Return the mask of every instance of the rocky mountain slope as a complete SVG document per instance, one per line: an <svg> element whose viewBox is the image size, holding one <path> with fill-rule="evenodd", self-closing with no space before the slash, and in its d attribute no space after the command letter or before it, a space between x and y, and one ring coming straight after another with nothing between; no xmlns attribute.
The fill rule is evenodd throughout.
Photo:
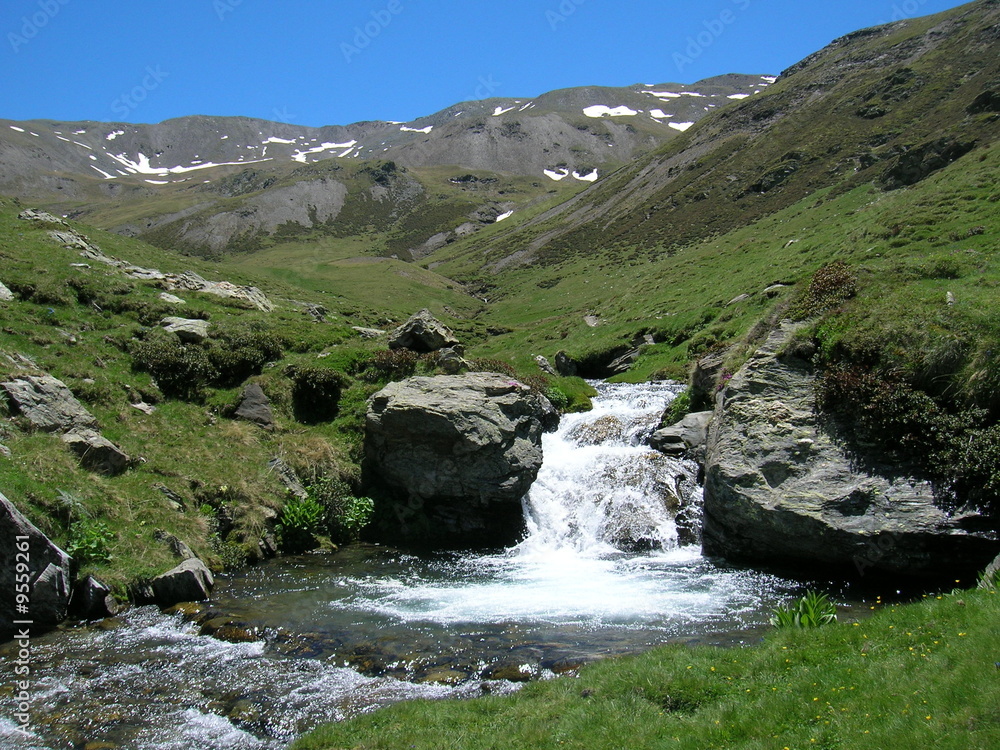
<svg viewBox="0 0 1000 750"><path fill-rule="evenodd" d="M372 122L316 128L244 118L185 117L153 125L0 121L0 192L33 199L48 207L124 233L147 237L162 246L203 255L252 251L284 225L299 232L320 227L346 237L360 232L350 218L337 222L347 203L373 198L382 210L362 205L359 213L384 215L374 223L379 230L391 229L394 218L428 210L419 193L436 188L415 176L387 191L385 173L373 183L352 178L374 162L417 170L445 166L453 168L446 191L452 193L475 185L486 199L471 206L434 207L439 220L414 234L413 248L465 224L495 220L561 182L586 184L678 135L716 108L766 89L773 77L729 74L690 85L672 83L615 88L588 87L552 92L533 99L491 99L463 103L410 123ZM527 189L504 189L501 178L529 177Z"/></svg>
<svg viewBox="0 0 1000 750"><path fill-rule="evenodd" d="M693 241L737 228L792 204L820 188L836 184L840 190L874 182L886 190L914 184L933 171L998 138L1000 9L995 3L977 2L939 15L903 21L849 34L786 70L766 91L706 118L655 153L640 158L563 205L497 237L484 249L494 269L589 252L591 248L614 246L646 254L668 253Z"/></svg>

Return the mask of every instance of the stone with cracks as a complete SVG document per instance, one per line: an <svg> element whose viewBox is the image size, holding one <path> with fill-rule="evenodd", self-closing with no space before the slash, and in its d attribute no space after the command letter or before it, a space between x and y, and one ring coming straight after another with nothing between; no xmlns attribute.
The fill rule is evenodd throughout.
<svg viewBox="0 0 1000 750"><path fill-rule="evenodd" d="M198 319L188 319L176 317L168 317L161 320L161 325L164 329L177 335L184 343L200 343L206 340L209 334L209 321Z"/></svg>
<svg viewBox="0 0 1000 750"><path fill-rule="evenodd" d="M47 375L41 376L27 376L0 384L16 411L23 415L35 428L47 432L63 432L77 427L88 428L96 428L97 422L93 415L88 412L62 381Z"/></svg>
<svg viewBox="0 0 1000 750"><path fill-rule="evenodd" d="M514 542L523 531L521 500L535 478L542 461L541 438L543 431L554 428L558 418L548 401L512 378L492 373L471 373L457 376L418 377L391 384L370 399L366 423L364 471L366 484L377 497L376 522L385 536L409 542L455 547L503 546Z"/></svg>
<svg viewBox="0 0 1000 750"><path fill-rule="evenodd" d="M274 417L270 401L259 384L253 383L247 385L242 392L240 402L235 412L236 417L257 425L267 430L275 429Z"/></svg>
<svg viewBox="0 0 1000 750"><path fill-rule="evenodd" d="M814 411L815 375L810 361L785 348L797 327L785 322L729 381L719 396L709 432L706 465L703 542L706 554L753 563L787 563L834 568L846 575L863 575L870 572L951 577L963 572L980 572L1000 551L1000 542L987 529L988 521L971 509L950 509L939 502L931 482L908 467L887 464L873 453L862 466L849 456Z"/></svg>
<svg viewBox="0 0 1000 750"><path fill-rule="evenodd" d="M403 325L393 331L388 340L389 349L399 349L403 348L425 353L456 346L460 343L451 330L438 321L426 308L410 317Z"/></svg>

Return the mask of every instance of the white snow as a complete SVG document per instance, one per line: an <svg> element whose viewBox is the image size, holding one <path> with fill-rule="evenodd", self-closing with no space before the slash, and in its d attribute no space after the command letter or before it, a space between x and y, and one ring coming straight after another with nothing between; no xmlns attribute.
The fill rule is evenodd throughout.
<svg viewBox="0 0 1000 750"><path fill-rule="evenodd" d="M288 145L292 145L296 143L297 139L284 139L272 136L263 141L263 145L264 144L278 143Z"/></svg>
<svg viewBox="0 0 1000 750"><path fill-rule="evenodd" d="M338 153L338 158L344 158L351 154L351 153L354 149L354 147L352 146L343 152L339 154Z"/></svg>
<svg viewBox="0 0 1000 750"><path fill-rule="evenodd" d="M727 99L739 100L747 98L752 95L741 93L734 94L728 95Z"/></svg>
<svg viewBox="0 0 1000 750"><path fill-rule="evenodd" d="M679 98L681 97L681 94L672 92L664 91L660 92L651 90L644 90L642 93L651 95L664 100Z"/></svg>
<svg viewBox="0 0 1000 750"><path fill-rule="evenodd" d="M111 141L115 140L117 137L125 134L125 130L116 130L106 136L106 140Z"/></svg>
<svg viewBox="0 0 1000 750"><path fill-rule="evenodd" d="M604 105L594 105L585 108L583 112L587 117L596 118L600 118L606 116L633 116L638 114L638 111L630 109L629 107L623 105L615 108L611 108Z"/></svg>
<svg viewBox="0 0 1000 750"><path fill-rule="evenodd" d="M73 141L74 144L80 146L89 150L93 149L88 145L77 141Z"/></svg>
<svg viewBox="0 0 1000 750"><path fill-rule="evenodd" d="M501 107L503 106L497 106L493 112L492 116L496 117L501 115L507 112L509 112L516 108L517 105L506 108Z"/></svg>
<svg viewBox="0 0 1000 750"><path fill-rule="evenodd" d="M230 136L229 135L225 135L221 137L221 140L225 140L229 139Z"/></svg>
<svg viewBox="0 0 1000 750"><path fill-rule="evenodd" d="M94 169L100 173L105 179L116 179L116 177L102 170L95 165L89 165Z"/></svg>
<svg viewBox="0 0 1000 750"><path fill-rule="evenodd" d="M559 171L555 171L547 169L543 170L543 172L546 176L555 181L559 181L569 176L569 169L560 169Z"/></svg>
<svg viewBox="0 0 1000 750"><path fill-rule="evenodd" d="M58 139L68 143L73 142L71 140L60 135L56 135Z"/></svg>
<svg viewBox="0 0 1000 750"><path fill-rule="evenodd" d="M170 184L169 181L147 180L144 181L148 183L156 185L165 185Z"/></svg>
<svg viewBox="0 0 1000 750"><path fill-rule="evenodd" d="M706 95L700 93L694 92L681 92L683 96L695 97L704 98L705 96Z"/></svg>
<svg viewBox="0 0 1000 750"><path fill-rule="evenodd" d="M498 216L494 222L498 223L508 218L513 215L514 211L512 210Z"/></svg>
<svg viewBox="0 0 1000 750"><path fill-rule="evenodd" d="M774 83L777 79L777 77L773 76L761 76L762 80L763 80L770 84L770 83Z"/></svg>
<svg viewBox="0 0 1000 750"><path fill-rule="evenodd" d="M127 170L134 173L158 176L163 177L169 174L178 174L220 166L238 165L264 162L272 159L261 159L253 161L220 163L216 164L211 162L187 167L181 166L162 168L152 167L147 156L141 153L137 154L137 161L133 161L125 154L114 155L109 153L109 156L125 166Z"/></svg>
<svg viewBox="0 0 1000 750"><path fill-rule="evenodd" d="M40 135L39 134L32 131L29 131L32 136L36 137L40 137Z"/></svg>
<svg viewBox="0 0 1000 750"><path fill-rule="evenodd" d="M589 174L583 175L576 171L571 174L574 178L580 181L591 182L595 182L598 178L598 173L597 169L593 169Z"/></svg>
<svg viewBox="0 0 1000 750"><path fill-rule="evenodd" d="M674 116L671 114L667 114L660 108L650 110L650 114L652 118L657 119L663 119L668 118Z"/></svg>
<svg viewBox="0 0 1000 750"><path fill-rule="evenodd" d="M19 127L11 125L12 126L8 126L13 130L23 133L25 132L25 130Z"/></svg>
<svg viewBox="0 0 1000 750"><path fill-rule="evenodd" d="M672 122L668 123L669 127L670 127L682 132L685 131L695 124L693 122Z"/></svg>
<svg viewBox="0 0 1000 750"><path fill-rule="evenodd" d="M429 134L433 130L433 126L431 125L424 128L416 129L418 128L411 128L404 125L400 127L400 132L412 132L416 133Z"/></svg>
<svg viewBox="0 0 1000 750"><path fill-rule="evenodd" d="M81 135L86 134L86 130L80 129L82 130L73 131L74 136L75 135Z"/></svg>
<svg viewBox="0 0 1000 750"><path fill-rule="evenodd" d="M311 154L321 153L329 150L351 148L357 144L357 140L352 140L344 143L331 143L325 142L318 146L302 151L298 151L292 155L292 159L301 163L307 163L307 156Z"/></svg>
<svg viewBox="0 0 1000 750"><path fill-rule="evenodd" d="M90 159L96 161L97 159L97 158L94 154L90 154L88 155Z"/></svg>
<svg viewBox="0 0 1000 750"><path fill-rule="evenodd" d="M535 106L533 102L528 102L528 103L522 106L518 111L520 112L533 107Z"/></svg>

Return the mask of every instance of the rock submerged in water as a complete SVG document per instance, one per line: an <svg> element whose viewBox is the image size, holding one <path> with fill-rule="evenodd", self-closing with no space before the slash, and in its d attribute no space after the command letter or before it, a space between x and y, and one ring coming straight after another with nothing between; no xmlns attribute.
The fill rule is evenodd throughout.
<svg viewBox="0 0 1000 750"><path fill-rule="evenodd" d="M471 373L457 376L417 377L391 384L370 399L366 422L364 471L366 484L377 497L376 521L383 536L407 543L432 544L450 547L504 546L516 541L523 531L521 499L535 479L542 461L541 433L555 428L559 417L546 399L509 377L492 373Z"/></svg>
<svg viewBox="0 0 1000 750"><path fill-rule="evenodd" d="M728 382L719 396L709 435L706 465L703 542L706 554L759 564L790 563L840 568L848 576L872 572L935 576L981 571L1000 550L1000 544L991 533L972 530L982 527L984 519L972 510L949 511L938 503L932 483L899 466L860 467L845 452L814 411L815 375L811 362L783 351L797 327L785 322Z"/></svg>

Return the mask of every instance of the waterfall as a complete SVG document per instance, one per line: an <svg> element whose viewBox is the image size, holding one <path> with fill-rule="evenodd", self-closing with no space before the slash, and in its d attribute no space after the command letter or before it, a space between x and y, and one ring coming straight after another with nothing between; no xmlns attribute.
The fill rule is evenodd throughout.
<svg viewBox="0 0 1000 750"><path fill-rule="evenodd" d="M652 550L670 550L692 541L701 496L696 481L697 468L692 462L668 458L645 445L645 439L657 427L665 406L680 388L674 384L654 384L633 385L597 383L599 395L591 412L564 416L557 432L546 435L543 441L544 463L524 503L528 536L516 549L517 555L528 558L562 553L594 558Z"/></svg>

